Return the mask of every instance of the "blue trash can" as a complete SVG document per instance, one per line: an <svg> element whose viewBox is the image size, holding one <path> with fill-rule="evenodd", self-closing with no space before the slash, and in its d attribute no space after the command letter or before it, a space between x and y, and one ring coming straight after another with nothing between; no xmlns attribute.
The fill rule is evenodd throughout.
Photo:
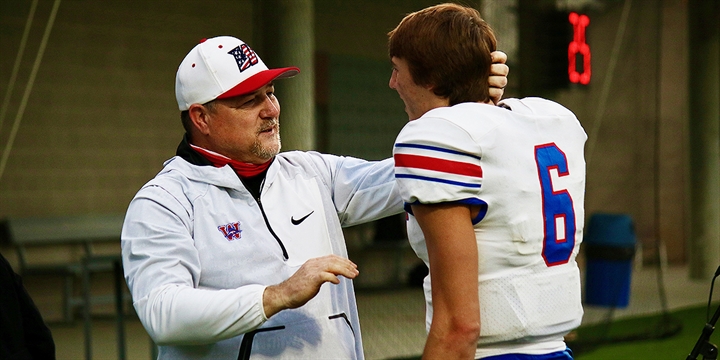
<svg viewBox="0 0 720 360"><path fill-rule="evenodd" d="M585 304L618 308L626 308L629 302L632 261L634 257L636 246L636 238L632 220L629 215L621 214L596 213L590 216L583 243L583 247L586 257Z"/></svg>

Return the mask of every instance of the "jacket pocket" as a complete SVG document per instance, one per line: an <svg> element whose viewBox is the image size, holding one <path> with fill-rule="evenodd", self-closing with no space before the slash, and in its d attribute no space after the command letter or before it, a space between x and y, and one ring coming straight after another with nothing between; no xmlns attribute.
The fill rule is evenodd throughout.
<svg viewBox="0 0 720 360"><path fill-rule="evenodd" d="M299 321L295 321L278 326L257 329L244 335L238 355L238 360L275 359L357 359L359 355L356 350L361 346L355 337L355 332L348 317L344 312L326 317L316 318L307 317Z"/></svg>
<svg viewBox="0 0 720 360"><path fill-rule="evenodd" d="M349 319L348 318L347 314L343 313L339 313L339 314L329 316L328 318L329 320L342 319L354 336L355 336L355 332Z"/></svg>

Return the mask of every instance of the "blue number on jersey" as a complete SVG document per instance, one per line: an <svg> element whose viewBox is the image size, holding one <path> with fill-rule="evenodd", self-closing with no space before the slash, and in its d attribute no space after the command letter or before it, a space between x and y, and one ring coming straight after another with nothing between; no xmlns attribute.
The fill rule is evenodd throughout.
<svg viewBox="0 0 720 360"><path fill-rule="evenodd" d="M542 194L542 203L544 223L544 235L542 255L547 266L552 266L567 263L575 245L575 239L576 223L572 197L567 190L554 191L551 176L551 169L556 169L558 177L569 176L567 160L565 154L553 143L535 146L535 157Z"/></svg>

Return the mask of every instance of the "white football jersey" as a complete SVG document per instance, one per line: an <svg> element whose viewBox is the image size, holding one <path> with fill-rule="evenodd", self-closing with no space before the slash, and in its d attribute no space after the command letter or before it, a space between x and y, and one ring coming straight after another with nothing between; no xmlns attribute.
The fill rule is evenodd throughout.
<svg viewBox="0 0 720 360"><path fill-rule="evenodd" d="M481 357L519 351L538 354L565 349L562 336L581 323L582 314L580 274L575 259L579 250L584 222L585 169L584 146L587 136L573 113L557 103L539 98L505 99L500 106L475 103L466 103L431 110L420 118L409 122L398 135L394 148L396 176L407 211L414 202L426 204L452 202L480 205L482 211L473 221L477 241L479 261L478 287L481 312L481 333L476 356ZM428 256L424 237L413 215L408 219L408 236L415 252L428 265ZM426 319L428 330L432 318L431 275L425 279Z"/></svg>

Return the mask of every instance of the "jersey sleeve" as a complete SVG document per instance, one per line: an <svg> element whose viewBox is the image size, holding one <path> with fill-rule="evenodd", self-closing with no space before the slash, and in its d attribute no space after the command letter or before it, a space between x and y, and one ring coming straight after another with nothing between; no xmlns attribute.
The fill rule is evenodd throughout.
<svg viewBox="0 0 720 360"><path fill-rule="evenodd" d="M462 128L449 120L431 117L418 119L408 123L401 131L394 145L393 154L395 162L395 176L403 201L407 204L421 203L428 204L447 202L460 202L472 204L480 204L479 191L482 185L483 174L481 160L482 153L480 145Z"/></svg>

